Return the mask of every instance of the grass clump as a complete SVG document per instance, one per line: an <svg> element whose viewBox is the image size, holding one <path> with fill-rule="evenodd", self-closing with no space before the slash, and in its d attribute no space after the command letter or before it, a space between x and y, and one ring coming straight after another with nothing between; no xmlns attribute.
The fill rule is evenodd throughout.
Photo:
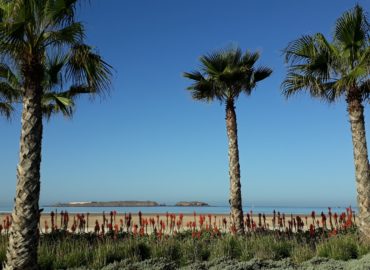
<svg viewBox="0 0 370 270"><path fill-rule="evenodd" d="M171 237L167 239L157 240L153 243L151 247L152 249L153 258L163 258L169 261L173 261L179 263L181 262L182 256L182 242L172 237Z"/></svg>
<svg viewBox="0 0 370 270"><path fill-rule="evenodd" d="M305 245L299 245L295 247L292 251L291 256L290 256L293 262L297 264L300 264L311 259L315 256L315 249L310 246L311 245L307 245L303 244Z"/></svg>
<svg viewBox="0 0 370 270"><path fill-rule="evenodd" d="M370 245L360 243L359 238L356 232L350 232L332 237L320 239L307 237L303 234L286 234L269 231L270 232L252 233L242 236L227 234L213 235L206 232L195 237L188 233L181 233L174 235L163 235L159 237L152 235L135 236L131 235L100 236L92 234L73 234L65 233L46 235L41 235L38 253L38 259L41 270L77 268L96 269L101 269L108 266L114 269L126 269L144 269L148 264L148 269L153 269L155 264L160 270L162 266L169 265L174 269L185 267L209 267L225 262L245 267L255 263L268 262L301 264L312 259L329 260L325 258L345 261L358 258L370 252ZM5 260L7 239L4 234L0 239L0 269Z"/></svg>
<svg viewBox="0 0 370 270"><path fill-rule="evenodd" d="M246 248L250 250L249 253L250 253L249 257L252 258L264 259L279 260L285 258L290 257L293 249L298 246L298 242L294 239L288 239L277 237L273 235L267 235L257 236L258 235L251 237L249 243Z"/></svg>
<svg viewBox="0 0 370 270"><path fill-rule="evenodd" d="M346 261L352 259L356 259L359 257L361 248L360 249L360 244L356 234L349 234L343 235L335 236L323 241L317 245L317 256L322 257L331 258L337 260L342 260Z"/></svg>
<svg viewBox="0 0 370 270"><path fill-rule="evenodd" d="M225 258L230 259L238 259L240 258L242 254L243 246L244 246L241 238L237 236L231 235L226 235L223 237L215 240L212 244L211 259Z"/></svg>
<svg viewBox="0 0 370 270"><path fill-rule="evenodd" d="M211 250L210 243L212 243L208 240L203 241L199 241L194 239L188 238L189 239L185 239L181 246L182 246L182 256L183 258L181 264L185 265L191 262L197 262L208 261L211 255Z"/></svg>
<svg viewBox="0 0 370 270"><path fill-rule="evenodd" d="M6 257L6 253L7 241L7 237L5 235L1 235L0 233L0 270L4 261L5 263Z"/></svg>

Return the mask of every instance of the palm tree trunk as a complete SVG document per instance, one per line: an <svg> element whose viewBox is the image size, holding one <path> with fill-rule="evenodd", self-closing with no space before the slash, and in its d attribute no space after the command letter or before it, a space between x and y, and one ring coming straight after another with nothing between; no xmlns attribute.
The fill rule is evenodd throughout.
<svg viewBox="0 0 370 270"><path fill-rule="evenodd" d="M25 84L26 91L23 98L22 122L20 144L19 163L17 167L17 183L14 209L12 215L13 222L11 228L8 247L6 257L7 260L4 269L21 270L31 270L38 269L37 262L37 252L39 232L38 230L39 216L40 173L42 133L42 116L41 103L42 89L39 83L34 82L41 81L39 76L34 78L30 83ZM37 72L37 68L34 68L33 73Z"/></svg>
<svg viewBox="0 0 370 270"><path fill-rule="evenodd" d="M244 233L244 228L243 215L242 204L241 189L240 174L239 155L237 133L237 125L235 109L233 100L229 100L226 104L226 124L228 140L228 144L229 166L230 188L230 199L231 217L237 233L242 234Z"/></svg>
<svg viewBox="0 0 370 270"><path fill-rule="evenodd" d="M370 240L370 180L368 156L365 129L364 110L361 97L356 94L355 89L350 92L347 98L349 116L350 120L352 135L353 148L355 168L355 173L357 185L357 199L359 211L359 230L363 237L363 239Z"/></svg>

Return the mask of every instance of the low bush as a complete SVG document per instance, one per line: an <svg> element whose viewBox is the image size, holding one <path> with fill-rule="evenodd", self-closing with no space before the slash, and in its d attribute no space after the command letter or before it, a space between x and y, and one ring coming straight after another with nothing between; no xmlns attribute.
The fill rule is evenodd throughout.
<svg viewBox="0 0 370 270"><path fill-rule="evenodd" d="M317 256L332 259L345 261L358 258L370 252L370 245L360 243L357 233L351 232L322 239L315 238L310 240L303 234L283 234L271 231L258 234L254 233L243 236L235 236L230 234L212 235L206 233L195 237L188 233L158 237L152 235L146 236L120 235L112 237L107 236L103 237L91 234L71 234L58 232L54 234L41 236L38 254L39 265L41 270L76 268L97 269L108 267L107 269L146 269L146 264L149 269L163 269L159 267L170 265L172 269L186 266L190 269L207 269L213 265L224 265L226 262L240 268L249 265L254 265L260 262L276 262L296 264L301 264ZM5 260L7 239L4 235L0 237L0 266ZM154 264L158 268L151 268Z"/></svg>
<svg viewBox="0 0 370 270"><path fill-rule="evenodd" d="M358 258L360 253L361 245L356 234L349 234L345 235L335 236L327 240L323 241L317 245L317 255L320 257L324 257L331 258L337 260L344 260L344 261Z"/></svg>

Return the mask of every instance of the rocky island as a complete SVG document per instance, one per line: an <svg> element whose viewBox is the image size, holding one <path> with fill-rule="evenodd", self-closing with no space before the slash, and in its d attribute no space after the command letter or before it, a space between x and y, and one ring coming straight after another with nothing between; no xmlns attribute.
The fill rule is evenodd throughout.
<svg viewBox="0 0 370 270"><path fill-rule="evenodd" d="M204 202L194 201L182 201L175 204L177 205L174 206L189 207L195 207L193 206L197 207L208 206L210 205Z"/></svg>
<svg viewBox="0 0 370 270"><path fill-rule="evenodd" d="M59 203L52 205L46 205L46 207L156 207L165 206L188 207L199 207L210 206L207 203L198 201L182 201L178 202L174 205L171 205L161 204L157 202L153 201L109 201L105 202L89 201L85 202L79 201L81 202L75 202Z"/></svg>
<svg viewBox="0 0 370 270"><path fill-rule="evenodd" d="M166 206L153 201L118 201L98 202L92 201L90 202L76 202L62 203L58 203L54 205L51 206L53 207L149 207L162 206Z"/></svg>

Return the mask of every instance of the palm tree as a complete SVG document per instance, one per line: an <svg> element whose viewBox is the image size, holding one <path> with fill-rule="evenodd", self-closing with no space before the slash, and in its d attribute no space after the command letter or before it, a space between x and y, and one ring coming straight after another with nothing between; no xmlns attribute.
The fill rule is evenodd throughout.
<svg viewBox="0 0 370 270"><path fill-rule="evenodd" d="M320 33L310 36L304 36L290 43L284 51L286 60L289 65L287 76L282 84L283 94L287 97L307 89L311 96L319 98L329 102L334 102L343 96L345 97L351 127L357 189L357 198L359 209L359 227L362 234L370 241L370 181L368 155L366 139L363 100L368 97L370 82L369 78L370 70L369 23L362 8L358 5L346 12L337 20L332 42L330 42Z"/></svg>
<svg viewBox="0 0 370 270"><path fill-rule="evenodd" d="M48 115L64 108L66 113L71 112L69 108L76 92L83 93L99 94L110 88L111 68L90 46L84 44L84 28L81 22L76 21L75 14L77 0L0 0L0 53L2 61L17 74L17 82L13 81L11 87L21 89L22 107L22 120L19 162L17 169L17 183L14 209L12 215L13 221L6 258L5 269L37 269L38 224L39 216L40 173L42 137L43 130L42 119L43 113ZM53 73L51 67L57 69ZM62 87L69 86L67 90Z"/></svg>
<svg viewBox="0 0 370 270"><path fill-rule="evenodd" d="M235 102L241 93L249 95L256 86L258 82L269 76L273 71L266 67L255 68L254 65L259 58L259 53L252 53L247 51L243 54L240 48L217 51L217 52L200 57L201 66L199 71L195 71L188 73L184 73L184 77L191 79L195 82L187 89L191 91L193 99L209 102L215 100L225 103L226 107L226 125L229 149L228 153L229 159L230 195L230 200L231 216L233 221L235 230L240 234L244 233L244 228L242 204L240 174L239 156L237 132L237 124L235 108Z"/></svg>

